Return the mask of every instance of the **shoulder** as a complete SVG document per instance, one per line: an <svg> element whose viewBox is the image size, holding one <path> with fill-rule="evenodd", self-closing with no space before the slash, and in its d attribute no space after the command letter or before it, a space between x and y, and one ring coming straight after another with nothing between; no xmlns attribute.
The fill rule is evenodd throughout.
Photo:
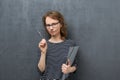
<svg viewBox="0 0 120 80"><path fill-rule="evenodd" d="M65 42L71 44L71 46L76 46L76 44L74 40L68 39L66 40L65 41Z"/></svg>

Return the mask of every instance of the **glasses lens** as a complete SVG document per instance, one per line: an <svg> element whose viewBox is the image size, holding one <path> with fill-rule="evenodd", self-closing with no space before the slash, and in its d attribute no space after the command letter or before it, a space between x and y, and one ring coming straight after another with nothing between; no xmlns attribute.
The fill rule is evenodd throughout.
<svg viewBox="0 0 120 80"><path fill-rule="evenodd" d="M53 27L58 27L56 26L59 22L55 23L49 24L46 24L46 28L47 26L48 28L52 26Z"/></svg>

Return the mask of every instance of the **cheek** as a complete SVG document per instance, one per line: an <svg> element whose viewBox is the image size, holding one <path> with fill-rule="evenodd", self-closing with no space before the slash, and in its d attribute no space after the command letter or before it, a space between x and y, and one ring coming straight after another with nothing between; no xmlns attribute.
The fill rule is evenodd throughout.
<svg viewBox="0 0 120 80"><path fill-rule="evenodd" d="M47 30L49 34L50 32L49 28L48 30Z"/></svg>
<svg viewBox="0 0 120 80"><path fill-rule="evenodd" d="M56 31L60 33L60 29L59 27Z"/></svg>
<svg viewBox="0 0 120 80"><path fill-rule="evenodd" d="M48 29L46 29L47 33L50 34L50 30Z"/></svg>

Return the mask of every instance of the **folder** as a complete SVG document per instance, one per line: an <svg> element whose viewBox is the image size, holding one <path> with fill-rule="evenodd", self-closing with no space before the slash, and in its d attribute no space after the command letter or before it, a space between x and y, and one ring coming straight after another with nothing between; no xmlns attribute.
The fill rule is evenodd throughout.
<svg viewBox="0 0 120 80"><path fill-rule="evenodd" d="M71 65L72 65L75 59L75 57L78 51L79 47L80 46L73 46L75 47L70 47L69 50L67 58L67 61L69 58ZM68 76L70 74L63 74L62 79L63 80L65 80Z"/></svg>

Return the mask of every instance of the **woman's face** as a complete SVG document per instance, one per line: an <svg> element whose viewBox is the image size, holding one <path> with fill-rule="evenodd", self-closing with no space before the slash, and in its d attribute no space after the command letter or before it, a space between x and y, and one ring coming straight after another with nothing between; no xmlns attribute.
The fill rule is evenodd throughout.
<svg viewBox="0 0 120 80"><path fill-rule="evenodd" d="M58 20L53 19L49 17L46 17L46 28L48 32L51 36L59 36L60 35L60 31L61 25Z"/></svg>

